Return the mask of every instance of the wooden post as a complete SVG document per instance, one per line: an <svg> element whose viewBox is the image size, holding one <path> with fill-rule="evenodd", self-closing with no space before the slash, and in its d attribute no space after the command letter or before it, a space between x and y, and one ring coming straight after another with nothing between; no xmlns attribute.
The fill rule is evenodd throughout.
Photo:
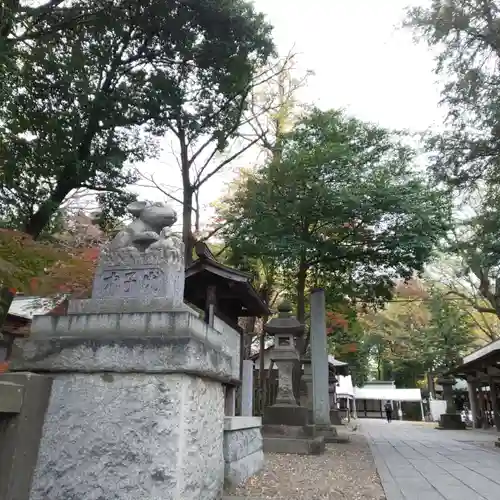
<svg viewBox="0 0 500 500"><path fill-rule="evenodd" d="M206 297L205 314L205 322L213 327L214 321L215 310L216 302L216 288L213 284L207 287Z"/></svg>

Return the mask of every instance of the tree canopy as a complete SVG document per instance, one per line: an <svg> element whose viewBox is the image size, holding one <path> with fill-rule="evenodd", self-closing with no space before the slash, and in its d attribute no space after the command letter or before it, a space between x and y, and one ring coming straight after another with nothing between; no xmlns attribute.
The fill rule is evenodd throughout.
<svg viewBox="0 0 500 500"><path fill-rule="evenodd" d="M0 103L0 218L36 238L49 223L65 198L75 189L86 188L103 194L103 201L118 209L124 207L124 188L135 180L130 165L156 153L156 138L173 127L181 126L189 132L188 143L201 130L212 135L225 129L244 104L244 97L255 70L273 50L270 27L251 5L243 0L198 2L148 0L144 2L125 0L118 3L99 0L90 4L82 0L73 0L68 8L73 16L85 18L87 22L76 22L53 29L56 19L64 15L64 6L51 15L37 17L37 30L49 34L21 43L9 43L9 56L15 67L2 82L3 97ZM21 31L26 12L15 8L9 11L10 37Z"/></svg>
<svg viewBox="0 0 500 500"><path fill-rule="evenodd" d="M442 101L448 114L444 129L430 134L427 143L430 161L429 170L436 181L444 184L454 193L455 199L461 202L456 204L455 230L450 233L443 252L458 258L459 264L455 282L462 282L458 295L474 305L479 313L492 313L500 317L500 286L499 273L500 249L498 245L500 238L500 180L498 162L500 147L499 106L500 72L500 35L498 29L500 21L500 6L496 0L459 0L451 2L429 2L429 7L417 7L410 10L406 24L414 30L416 37L431 46L437 52L435 71L443 82Z"/></svg>
<svg viewBox="0 0 500 500"><path fill-rule="evenodd" d="M447 2L429 2L429 7L417 7L410 10L407 25L413 28L417 37L437 50L436 71L445 82L442 92L443 101L449 114L447 131L433 137L429 144L434 153L432 160L434 171L439 178L457 186L470 186L481 180L498 183L500 181L497 160L500 149L500 128L498 124L500 88L500 36L498 29L500 14L498 2L493 0L458 0Z"/></svg>
<svg viewBox="0 0 500 500"><path fill-rule="evenodd" d="M313 110L299 121L291 132L283 136L279 161L273 161L256 170L223 204L219 214L224 220L223 236L229 245L251 255L268 255L277 259L281 270L297 284L298 318L304 320L306 284L317 286L327 282L336 292L339 300L349 297L354 301L382 302L390 297L394 279L398 277L409 278L416 272L420 272L430 257L433 248L449 227L450 203L444 192L431 186L414 169L413 161L414 153L398 135L375 125L365 123L336 111Z"/></svg>
<svg viewBox="0 0 500 500"><path fill-rule="evenodd" d="M379 311L360 312L357 318L363 332L357 357L369 359L372 365L371 376L383 380L394 380L399 387L414 387L425 381L427 374L432 378L437 374L443 373L459 363L461 358L484 342L476 325L461 301L448 294L446 287L432 281L420 282L412 279L413 286L409 287L398 285L394 291L394 299Z"/></svg>

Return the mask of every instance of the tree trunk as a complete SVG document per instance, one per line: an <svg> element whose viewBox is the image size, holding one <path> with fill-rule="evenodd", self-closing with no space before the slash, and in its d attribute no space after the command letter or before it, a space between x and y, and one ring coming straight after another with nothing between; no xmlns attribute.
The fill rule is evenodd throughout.
<svg viewBox="0 0 500 500"><path fill-rule="evenodd" d="M305 321L305 291L307 275L308 267L304 262L301 262L299 268L297 275L296 296L297 294L297 314L296 316L299 322L304 323Z"/></svg>
<svg viewBox="0 0 500 500"><path fill-rule="evenodd" d="M254 337L255 326L256 322L256 317L245 317L244 340L244 346L245 352L244 359L249 359L251 355L251 351L252 341Z"/></svg>
<svg viewBox="0 0 500 500"><path fill-rule="evenodd" d="M185 266L188 267L193 261L194 240L191 229L192 227L192 195L191 186L189 185L183 188L183 212L182 216L183 232L183 241L185 248Z"/></svg>
<svg viewBox="0 0 500 500"><path fill-rule="evenodd" d="M15 291L8 287L0 286L0 333L7 317L10 307L13 301L15 295Z"/></svg>
<svg viewBox="0 0 500 500"><path fill-rule="evenodd" d="M306 301L305 292L308 266L302 261L299 266L299 270L297 274L296 297L297 295L297 312L296 316L298 321L303 324L305 323L305 311ZM307 344L305 336L305 332L302 337L298 337L296 340L296 347L300 355L305 354L305 350L307 349Z"/></svg>
<svg viewBox="0 0 500 500"><path fill-rule="evenodd" d="M192 222L193 200L193 190L190 179L190 163L188 151L184 133L182 129L179 129L179 135L182 179L183 187L183 211L182 215L183 235L183 241L185 248L185 266L187 267L191 264L193 260L194 240L192 234Z"/></svg>
<svg viewBox="0 0 500 500"><path fill-rule="evenodd" d="M53 216L57 211L66 197L73 187L59 181L57 187L48 200L42 203L34 214L29 218L24 227L24 232L36 239L38 238L44 229L50 222Z"/></svg>

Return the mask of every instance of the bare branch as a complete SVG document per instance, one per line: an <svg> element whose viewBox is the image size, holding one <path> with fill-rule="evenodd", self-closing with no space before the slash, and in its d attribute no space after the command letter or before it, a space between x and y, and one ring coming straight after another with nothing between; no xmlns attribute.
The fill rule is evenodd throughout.
<svg viewBox="0 0 500 500"><path fill-rule="evenodd" d="M213 229L207 234L199 239L199 241L204 242L205 242L214 236L226 226L227 226L228 222L224 222Z"/></svg>
<svg viewBox="0 0 500 500"><path fill-rule="evenodd" d="M136 170L137 174L142 178L147 181L151 183L151 185L140 185L138 186L157 189L159 191L167 197L176 202L182 205L183 201L179 198L175 196L164 187L156 182L153 175L149 176L140 172L140 171Z"/></svg>
<svg viewBox="0 0 500 500"><path fill-rule="evenodd" d="M493 314L497 315L497 311L493 308L489 307L484 307L477 304L477 303L464 293L460 292L456 290L450 290L444 295L454 295L465 300L468 303L477 311L482 313Z"/></svg>
<svg viewBox="0 0 500 500"><path fill-rule="evenodd" d="M194 186L195 189L198 189L211 178L219 172L220 170L233 161L244 153L259 141L259 136L250 142L244 147L224 160L220 164L204 177L200 178L207 166L208 166L209 162L205 163L204 167L202 167L200 171L200 175Z"/></svg>

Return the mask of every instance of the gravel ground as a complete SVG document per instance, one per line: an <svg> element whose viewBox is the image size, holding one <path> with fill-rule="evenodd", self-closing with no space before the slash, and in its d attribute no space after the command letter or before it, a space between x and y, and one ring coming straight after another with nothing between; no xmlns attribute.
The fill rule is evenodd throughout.
<svg viewBox="0 0 500 500"><path fill-rule="evenodd" d="M325 454L317 456L310 456L275 454L267 454L265 470L248 481L246 485L240 487L227 498L237 500L262 500L266 499L279 500L338 500L342 499L351 500L385 500L385 496L379 479L367 441L361 434L351 434L351 442L343 444L328 444Z"/></svg>

